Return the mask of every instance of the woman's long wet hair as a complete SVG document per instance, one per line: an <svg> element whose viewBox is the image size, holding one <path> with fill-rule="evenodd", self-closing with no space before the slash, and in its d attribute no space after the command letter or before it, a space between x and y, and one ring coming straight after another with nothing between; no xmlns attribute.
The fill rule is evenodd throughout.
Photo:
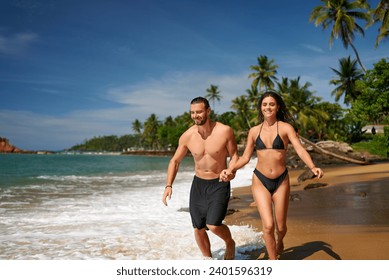
<svg viewBox="0 0 389 280"><path fill-rule="evenodd" d="M279 94L274 91L265 91L261 96L258 101L258 117L261 124L264 120L264 117L262 113L261 106L262 103L264 98L269 97L273 97L276 101L277 105L279 105L279 108L276 115L277 120L281 121L286 122L294 126L295 122L293 118L287 109L285 104L280 94Z"/></svg>

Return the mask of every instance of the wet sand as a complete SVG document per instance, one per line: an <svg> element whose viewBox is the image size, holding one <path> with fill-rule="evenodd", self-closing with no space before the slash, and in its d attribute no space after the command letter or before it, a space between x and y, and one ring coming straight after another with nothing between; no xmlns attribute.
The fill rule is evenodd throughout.
<svg viewBox="0 0 389 280"><path fill-rule="evenodd" d="M325 175L322 179L313 179L298 183L297 178L305 170L289 170L291 190L287 223L288 231L284 240L285 250L279 259L290 260L331 260L335 259L350 260L389 260L389 162L384 162L363 166L350 164L342 166L323 168ZM261 232L262 226L257 209L253 203L250 186L233 189L232 198L228 207L237 211L226 217L226 224L249 225ZM265 249L261 252L256 251L248 253L250 259L266 259ZM325 186L308 189L303 189L310 184L323 183Z"/></svg>

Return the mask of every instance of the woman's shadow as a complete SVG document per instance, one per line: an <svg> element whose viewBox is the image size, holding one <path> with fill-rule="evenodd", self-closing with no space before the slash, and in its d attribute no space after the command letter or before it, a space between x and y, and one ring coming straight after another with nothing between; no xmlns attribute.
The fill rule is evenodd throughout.
<svg viewBox="0 0 389 280"><path fill-rule="evenodd" d="M341 257L336 253L332 250L331 245L326 243L322 241L313 241L311 242L305 243L300 246L291 247L284 250L282 254L280 255L279 259L282 260L302 260L307 258L317 252L322 251L326 253L334 259L337 260L341 260ZM267 259L268 257L267 252L263 252L266 254L262 257L261 256L257 259Z"/></svg>

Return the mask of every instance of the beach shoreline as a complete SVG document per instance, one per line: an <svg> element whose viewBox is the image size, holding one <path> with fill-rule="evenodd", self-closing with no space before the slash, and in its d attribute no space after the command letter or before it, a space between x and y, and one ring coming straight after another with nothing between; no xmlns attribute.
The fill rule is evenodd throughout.
<svg viewBox="0 0 389 280"><path fill-rule="evenodd" d="M364 166L351 164L340 166L324 167L325 176L321 179L314 179L298 182L297 178L305 170L289 170L291 190L287 223L288 232L284 240L285 250L279 259L284 260L331 260L335 259L348 260L389 260L389 245L387 241L389 237L389 162L379 162ZM251 194L251 187L234 187L229 207L231 214L226 217L225 222L229 225L248 225L260 232L262 225ZM248 253L250 259L266 259L264 249L263 252L254 251ZM317 186L310 189L303 189L312 184Z"/></svg>

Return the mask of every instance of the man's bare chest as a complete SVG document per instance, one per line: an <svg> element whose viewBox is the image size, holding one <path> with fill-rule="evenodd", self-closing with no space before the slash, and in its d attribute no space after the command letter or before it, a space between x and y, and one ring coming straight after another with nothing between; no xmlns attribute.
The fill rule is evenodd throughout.
<svg viewBox="0 0 389 280"><path fill-rule="evenodd" d="M225 151L226 141L225 139L221 139L219 136L219 138L212 135L212 136L207 137L206 139L202 139L201 137L194 137L191 142L188 146L189 149L192 154L198 156L208 155L212 156L216 156Z"/></svg>

